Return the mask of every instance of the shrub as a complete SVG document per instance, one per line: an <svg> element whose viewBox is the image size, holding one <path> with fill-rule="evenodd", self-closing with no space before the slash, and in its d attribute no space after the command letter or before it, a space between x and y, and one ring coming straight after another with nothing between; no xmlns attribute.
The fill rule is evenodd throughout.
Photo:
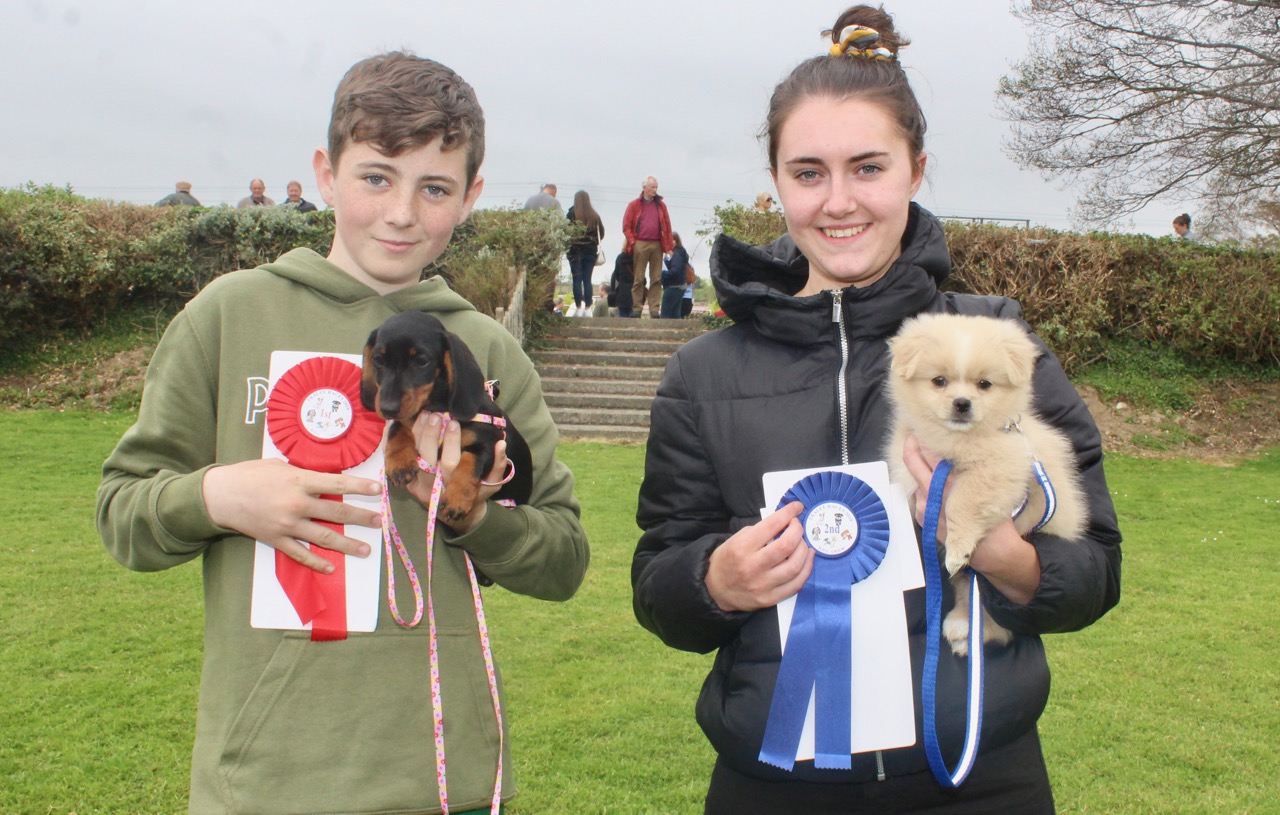
<svg viewBox="0 0 1280 815"><path fill-rule="evenodd" d="M68 189L29 184L20 189L0 190L0 343L11 351L13 343L37 345L43 337L75 328L87 332L123 305L183 303L220 274L265 263L296 247L308 247L324 255L330 249L334 224L331 210L303 214L287 208L208 208L140 206L85 199ZM515 267L528 270L528 292L551 292L572 227L558 211L478 210L460 227L445 254L422 274L444 274L453 288L490 315L510 301ZM536 327L545 297L529 296L525 321Z"/></svg>
<svg viewBox="0 0 1280 815"><path fill-rule="evenodd" d="M1020 301L1026 320L1055 351L1069 373L1105 360L1119 348L1137 344L1169 350L1189 360L1224 360L1244 365L1276 366L1280 358L1280 253L1230 245L1216 246L1142 236L1100 233L1080 234L1051 230L945 223L945 230L954 268L943 288L963 292L1006 295ZM727 234L753 244L770 243L786 231L781 213L761 213L740 204L717 206L699 235Z"/></svg>
<svg viewBox="0 0 1280 815"><path fill-rule="evenodd" d="M148 295L139 273L144 257L156 249L151 243L154 235L167 229L176 214L171 208L144 207L87 200L74 195L71 190L30 185L20 189L0 191L0 344L26 341L69 326L91 327L125 301Z"/></svg>
<svg viewBox="0 0 1280 815"><path fill-rule="evenodd" d="M769 244L787 232L785 220L780 210L761 212L752 207L730 202L714 207L711 218L703 222L696 234L702 236L709 236L713 238L723 233L742 241L751 245Z"/></svg>
<svg viewBox="0 0 1280 815"><path fill-rule="evenodd" d="M1041 229L1028 230L949 224L945 227L955 269L947 286L964 291L1005 294L1021 302L1027 320L1056 351L1069 371L1103 359L1116 342L1132 340L1172 350L1189 358L1223 359L1249 365L1280 364L1280 295L1273 282L1280 278L1280 254L1235 247L1192 244L1167 238L1099 233L1084 235Z"/></svg>
<svg viewBox="0 0 1280 815"><path fill-rule="evenodd" d="M483 305L505 306L510 299L515 269L524 268L526 276L525 322L535 332L547 323L550 313L547 306L553 298L563 256L570 240L578 229L558 210L527 210L512 208L496 208L474 211L469 219L457 228L449 245L439 259L426 270L426 274L440 274L456 289L482 310L493 315L494 310Z"/></svg>
<svg viewBox="0 0 1280 815"><path fill-rule="evenodd" d="M273 261L290 249L302 247L310 248L322 255L327 255L331 246L334 225L332 210L304 213L285 207L256 207L240 208L221 207L195 211L185 237L192 261L189 297L217 276L233 270L251 268ZM182 237L174 234L169 239L177 243Z"/></svg>

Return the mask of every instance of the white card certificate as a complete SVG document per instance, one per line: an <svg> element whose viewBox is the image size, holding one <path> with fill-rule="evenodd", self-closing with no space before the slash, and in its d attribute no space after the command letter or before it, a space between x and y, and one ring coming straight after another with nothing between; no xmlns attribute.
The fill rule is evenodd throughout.
<svg viewBox="0 0 1280 815"><path fill-rule="evenodd" d="M349 524L343 528L345 535L368 543L372 553L366 558L346 556L344 562L346 598L346 626L348 631L371 632L376 629L381 593L381 530ZM276 549L258 540L255 547L250 623L253 628L301 630L311 630L311 624L302 622L276 576ZM271 354L268 385L272 389L286 372L303 362L320 356L333 357L361 366L362 358L357 355L276 351ZM377 481L382 465L382 449L380 444L372 455L362 463L342 471L348 474ZM343 499L345 503L376 512L380 511L380 499L376 496L346 495ZM270 433L263 432L263 457L287 460L273 442Z"/></svg>
<svg viewBox="0 0 1280 815"><path fill-rule="evenodd" d="M890 521L890 538L883 562L872 574L851 586L852 648L851 688L852 700L851 742L853 754L904 747L915 744L915 719L914 694L903 591L924 587L924 577L906 494L890 482L885 462L873 462L854 465L772 472L762 476L766 506L761 515L770 514L787 491L805 476L822 471L837 471L856 477L873 489L884 505ZM796 760L815 758L815 701L811 695ZM784 652L795 605L795 596L781 601L777 607L780 635Z"/></svg>

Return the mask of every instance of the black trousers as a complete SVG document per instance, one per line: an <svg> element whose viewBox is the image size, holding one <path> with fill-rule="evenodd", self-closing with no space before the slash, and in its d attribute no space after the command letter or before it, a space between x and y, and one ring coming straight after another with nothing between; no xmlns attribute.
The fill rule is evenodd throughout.
<svg viewBox="0 0 1280 815"><path fill-rule="evenodd" d="M774 782L743 775L717 759L704 809L707 815L908 815L925 812L931 815L1053 815L1055 809L1047 771L1036 730L1011 743L980 754L967 780L956 790L942 789L930 771L859 783Z"/></svg>

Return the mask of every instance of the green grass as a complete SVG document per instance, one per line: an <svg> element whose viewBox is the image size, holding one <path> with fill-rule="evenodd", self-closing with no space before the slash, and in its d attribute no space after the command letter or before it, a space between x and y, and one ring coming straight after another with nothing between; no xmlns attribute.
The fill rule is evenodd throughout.
<svg viewBox="0 0 1280 815"><path fill-rule="evenodd" d="M1273 543L1280 520L1280 454L1280 450L1232 468L1112 457L1107 468L1126 539L1122 604L1088 631L1048 638L1055 689L1040 726L1061 813L1269 813L1280 799L1280 759L1274 749L1280 725L1272 615L1280 606L1280 572ZM92 524L99 465L132 417L84 413L0 412L0 615L0 813L51 815L184 811L200 664L202 610L199 568L193 564L158 574L131 574L105 555ZM668 650L635 623L630 609L629 564L637 533L633 518L644 453L639 447L566 443L560 455L575 470L593 561L582 591L567 604L550 604L491 590L486 598L496 651L504 668L520 794L507 813L698 813L713 757L693 718L693 703L711 658Z"/></svg>
<svg viewBox="0 0 1280 815"><path fill-rule="evenodd" d="M1104 402L1127 401L1143 408L1169 413L1181 413L1201 402L1203 394L1229 382L1273 382L1280 374L1280 367L1274 365L1239 365L1216 359L1191 359L1170 349L1134 342L1116 342L1108 344L1105 358L1086 367L1072 376L1077 385L1090 385L1096 388Z"/></svg>
<svg viewBox="0 0 1280 815"><path fill-rule="evenodd" d="M1280 571L1276 558L1275 531L1280 522L1280 449L1231 469L1185 462L1112 458L1107 472L1125 537L1122 603L1098 624L1083 632L1048 640L1055 687L1041 727L1061 812L1091 813L1272 813L1280 800L1280 762L1274 749L1280 728L1280 689L1277 685L1273 613L1280 608Z"/></svg>
<svg viewBox="0 0 1280 815"><path fill-rule="evenodd" d="M46 336L39 342L14 343L0 350L0 405L32 409L110 409L121 412L137 411L141 393L141 374L145 372L146 360L175 312L175 306L128 304L86 333L73 326ZM135 352L127 355L131 362L108 362L123 352Z"/></svg>
<svg viewBox="0 0 1280 815"><path fill-rule="evenodd" d="M89 333L70 328L53 333L50 338L37 345L19 343L0 350L0 375L20 373L32 373L42 369L55 369L73 365L91 365L105 357L142 346L153 346L159 339L165 328L176 312L176 306L127 305L107 317Z"/></svg>

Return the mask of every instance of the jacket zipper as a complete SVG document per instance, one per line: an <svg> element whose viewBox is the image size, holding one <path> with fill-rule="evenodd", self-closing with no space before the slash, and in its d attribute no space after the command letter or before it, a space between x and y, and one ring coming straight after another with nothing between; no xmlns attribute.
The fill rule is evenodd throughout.
<svg viewBox="0 0 1280 815"><path fill-rule="evenodd" d="M841 460L843 465L849 465L848 408L846 381L846 373L849 351L848 342L844 326L842 303L842 292L838 289L831 292L833 299L832 321L836 326L840 344L841 360L837 380L838 413L841 439Z"/></svg>
<svg viewBox="0 0 1280 815"><path fill-rule="evenodd" d="M832 321L836 326L840 344L841 360L837 380L837 395L841 442L841 460L843 465L849 465L849 442L847 380L846 374L849 354L849 345L844 323L842 304L842 291L832 289L833 304ZM886 781L886 776L883 755L883 751L877 750L875 756L877 781Z"/></svg>

